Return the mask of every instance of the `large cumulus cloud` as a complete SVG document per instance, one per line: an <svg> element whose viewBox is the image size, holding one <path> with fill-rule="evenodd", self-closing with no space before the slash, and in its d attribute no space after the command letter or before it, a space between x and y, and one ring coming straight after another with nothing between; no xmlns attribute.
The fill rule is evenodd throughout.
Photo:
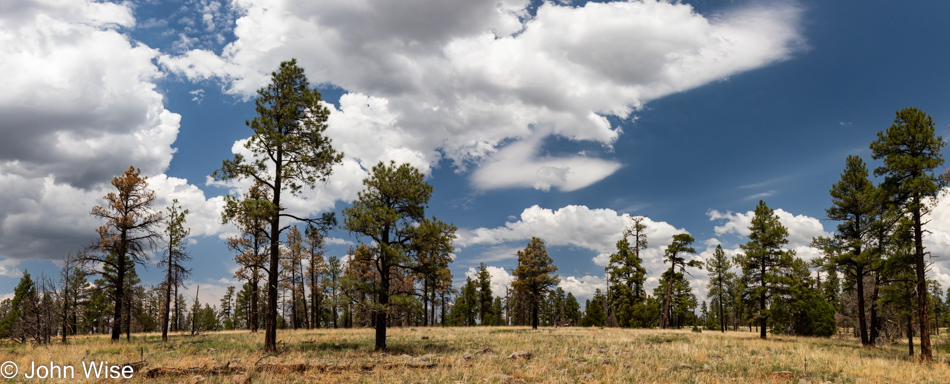
<svg viewBox="0 0 950 384"><path fill-rule="evenodd" d="M0 133L4 138L0 143L0 205L0 258L9 266L29 258L59 260L69 251L88 245L99 222L88 214L93 205L102 204L102 196L114 188L108 182L133 164L141 169L160 196L156 209L161 209L176 197L197 216L191 218L195 234L208 234L220 231L214 214L220 202L206 199L202 191L184 181L164 176L175 150L172 146L178 134L180 116L166 109L155 82L165 76L154 63L159 51L129 39L123 31L136 25L130 5L104 2L35 0L4 2L0 9L0 86Z"/></svg>
<svg viewBox="0 0 950 384"><path fill-rule="evenodd" d="M228 92L249 98L262 85L281 60L297 57L314 83L332 83L349 91L362 107L342 106L344 114L331 123L353 127L349 135L331 135L340 146L357 145L378 132L374 124L354 124L368 120L386 127L388 148L369 154L346 152L358 162L377 157L379 153L432 166L448 158L460 172L479 167L470 180L480 189L523 187L570 190L586 187L614 173L621 165L610 158L610 148L622 132L606 116L628 119L646 102L790 57L803 44L798 28L801 10L785 4L737 9L713 18L697 14L689 5L650 0L585 4L581 7L544 2L533 15L526 0L480 1L413 0L394 3L385 0L304 2L240 0L232 4L244 13L236 22L235 40L218 54L207 50L192 50L180 55L163 55L160 61L165 68L191 79L219 78ZM581 156L544 156L541 138L551 135L603 144L603 153ZM505 150L509 146L517 149L517 156Z"/></svg>

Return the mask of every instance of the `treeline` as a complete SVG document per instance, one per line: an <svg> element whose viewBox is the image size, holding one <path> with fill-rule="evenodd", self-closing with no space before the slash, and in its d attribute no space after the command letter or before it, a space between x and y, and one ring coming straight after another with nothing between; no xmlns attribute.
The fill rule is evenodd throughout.
<svg viewBox="0 0 950 384"><path fill-rule="evenodd" d="M110 290L101 279L90 280L80 268L71 269L65 280L56 280L44 275L35 278L26 270L15 288L13 297L0 302L0 334L5 339L18 342L47 343L56 337L65 341L68 335L111 334L114 324L112 316L114 290ZM165 290L162 286L141 286L134 272L126 291L125 310L117 327L127 335L140 332L156 332L160 330L161 320L161 306ZM187 300L181 293L172 305L170 328L172 332L196 332L225 329L229 315L222 303L222 309L196 300Z"/></svg>

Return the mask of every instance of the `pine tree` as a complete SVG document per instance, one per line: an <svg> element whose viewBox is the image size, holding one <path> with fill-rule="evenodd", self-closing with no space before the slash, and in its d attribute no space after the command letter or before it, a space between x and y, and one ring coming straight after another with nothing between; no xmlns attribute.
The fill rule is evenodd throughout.
<svg viewBox="0 0 950 384"><path fill-rule="evenodd" d="M671 264L667 276L661 280L667 280L667 287L665 295L664 308L661 319L661 328L667 328L669 325L670 310L673 299L673 292L674 288L673 283L674 278L677 278L676 268L680 267L681 271L680 275L684 274L686 266L702 269L702 263L697 260L691 260L687 261L681 254L695 254L695 249L690 246L695 240L688 234L684 233L674 235L671 243L665 251L664 262Z"/></svg>
<svg viewBox="0 0 950 384"><path fill-rule="evenodd" d="M35 320L39 310L38 305L38 298L36 286L28 271L24 271L24 273L15 289L10 309L6 316L0 320L0 337L14 339L24 344L28 339L39 339L39 332L38 325Z"/></svg>
<svg viewBox="0 0 950 384"><path fill-rule="evenodd" d="M643 288L646 278L646 270L641 264L641 260L636 252L630 248L630 244L625 237L616 243L617 252L610 255L610 262L606 268L608 279L608 307L612 308L611 315L615 314L619 325L625 327L631 326L634 307L642 304L646 296Z"/></svg>
<svg viewBox="0 0 950 384"><path fill-rule="evenodd" d="M868 327L865 314L866 310L864 280L874 262L877 254L863 247L866 242L873 218L875 187L868 178L868 172L862 159L858 156L849 155L847 159L845 168L840 180L831 188L832 206L826 210L829 220L842 222L837 226L837 244L844 250L836 254L835 263L843 267L846 272L852 275L857 288L857 316L859 320L859 334L863 345L871 344L868 333Z"/></svg>
<svg viewBox="0 0 950 384"><path fill-rule="evenodd" d="M291 226L286 238L286 245L282 250L282 261L281 266L285 274L282 286L290 292L291 324L294 330L300 328L302 318L306 318L305 313L302 317L301 310L305 308L300 297L304 295L301 291L303 276L303 272L300 268L301 263L304 256L303 247L302 234L296 226Z"/></svg>
<svg viewBox="0 0 950 384"><path fill-rule="evenodd" d="M832 336L835 332L835 324L834 307L822 298L820 292L814 289L815 283L807 263L790 253L786 253L783 257L782 267L779 271L780 278L776 280L782 284L771 302L774 327L778 332L803 336Z"/></svg>
<svg viewBox="0 0 950 384"><path fill-rule="evenodd" d="M147 188L147 177L140 176L140 170L131 167L122 174L111 181L118 193L110 192L105 196L106 206L96 206L90 211L93 216L106 220L106 224L96 229L99 237L90 250L98 250L104 254L85 253L83 260L102 267L96 272L102 275L105 281L114 291L112 341L118 340L120 336L120 325L126 312L125 303L127 297L125 293L127 275L135 264L143 264L147 262L156 243L161 236L154 229L162 220L162 212L152 212L152 206L155 200L155 192ZM106 268L110 268L114 273L107 277Z"/></svg>
<svg viewBox="0 0 950 384"><path fill-rule="evenodd" d="M605 308L607 304L605 294L598 288L597 288L592 299L586 301L584 315L580 323L581 326L592 327L590 326L602 327L606 325L606 317Z"/></svg>
<svg viewBox="0 0 950 384"><path fill-rule="evenodd" d="M502 325L503 313L503 309L502 300L500 297L496 296L493 301L492 309L488 317L489 321L487 325Z"/></svg>
<svg viewBox="0 0 950 384"><path fill-rule="evenodd" d="M694 312L698 306L698 301L696 297L692 292L690 285L683 272L671 272L674 270L670 269L664 272L660 277L661 281L669 281L669 286L660 285L654 291L654 297L667 297L658 308L666 313L659 313L661 322L665 317L666 321L666 327L680 328L686 325L692 324L697 320Z"/></svg>
<svg viewBox="0 0 950 384"><path fill-rule="evenodd" d="M478 297L478 310L480 323L484 325L489 325L486 321L486 316L490 315L493 297L491 289L491 275L489 272L485 263L480 263L479 269L477 275Z"/></svg>
<svg viewBox="0 0 950 384"><path fill-rule="evenodd" d="M706 266L709 271L710 279L707 285L708 295L714 298L716 306L712 309L716 311L716 318L719 319L721 333L726 331L724 305L731 300L727 297L728 293L728 289L733 283L735 279L735 274L729 271L732 265L722 248L718 243L711 259L708 259Z"/></svg>
<svg viewBox="0 0 950 384"><path fill-rule="evenodd" d="M452 243L456 237L455 233L457 228L453 225L442 222L435 218L431 219L424 218L416 229L415 238L410 244L410 251L413 256L411 268L414 272L416 277L422 281L422 290L421 294L423 310L423 325L434 325L436 300L437 294L451 285L451 272L448 265L452 260L454 249Z"/></svg>
<svg viewBox="0 0 950 384"><path fill-rule="evenodd" d="M743 280L750 299L758 301L758 312L755 316L760 328L760 338L766 339L766 329L768 322L769 314L767 305L770 298L776 291L776 284L779 278L779 269L783 267L782 262L795 251L785 251L781 247L788 243L788 231L780 222L778 216L760 199L755 211L750 228L749 242L740 246L744 252L739 258L739 264L742 268Z"/></svg>
<svg viewBox="0 0 950 384"><path fill-rule="evenodd" d="M886 176L882 187L890 198L888 203L902 207L902 211L911 215L914 238L914 262L916 269L921 351L922 362L932 362L933 358L929 332L929 317L923 239L923 225L922 218L929 210L946 180L933 173L944 161L941 150L946 144L941 137L936 136L933 122L930 116L915 108L906 108L897 112L894 122L886 131L877 133L877 140L871 143L872 156L875 160L883 159L883 166L876 168L874 172L875 176Z"/></svg>
<svg viewBox="0 0 950 384"><path fill-rule="evenodd" d="M338 296L338 292L340 288L340 278L342 277L343 269L340 259L335 256L331 256L328 260L327 264L325 281L329 280L329 282L324 284L325 288L329 290L329 302L333 328L338 328L338 307L340 300Z"/></svg>
<svg viewBox="0 0 950 384"><path fill-rule="evenodd" d="M223 325L226 330L234 329L234 322L233 318L235 317L233 300L235 291L235 286L228 286L221 300L221 316L223 319L224 324Z"/></svg>
<svg viewBox="0 0 950 384"><path fill-rule="evenodd" d="M250 288L247 318L248 327L252 333L258 331L261 320L260 312L261 296L259 283L261 278L261 271L266 270L267 251L270 247L270 239L266 228L267 220L267 207L270 199L265 186L261 183L255 183L243 197L240 201L230 196L225 196L226 204L221 221L234 223L240 232L240 234L227 239L226 243L229 250L236 252L235 261L238 265L238 269L234 272L234 277L247 281L246 287Z"/></svg>
<svg viewBox="0 0 950 384"><path fill-rule="evenodd" d="M324 259L325 247L325 237L317 227L308 225L306 232L305 245L305 253L308 259L307 275L310 289L310 313L309 328L319 328L324 303L322 303L324 295L320 280L324 273L327 267ZM325 280L322 285L327 285Z"/></svg>
<svg viewBox="0 0 950 384"><path fill-rule="evenodd" d="M190 230L184 227L188 210L180 210L177 199L173 199L173 205L167 208L168 212L165 233L167 240L167 248L163 258L159 262L159 266L165 268L166 272L165 289L161 317L162 341L167 343L167 337L173 286L180 285L186 276L190 275L190 269L184 267L182 263L191 259L184 247L184 241L190 234Z"/></svg>
<svg viewBox="0 0 950 384"><path fill-rule="evenodd" d="M568 292L565 301L564 317L567 325L572 326L579 325L581 318L580 306L575 296L570 292Z"/></svg>
<svg viewBox="0 0 950 384"><path fill-rule="evenodd" d="M321 102L320 93L311 87L302 69L293 59L281 63L277 72L273 72L268 86L259 90L255 101L257 117L245 124L255 132L244 146L255 155L249 159L238 153L231 159L224 161L221 168L215 171L212 176L218 180L253 179L267 190L270 200L257 200L256 205L260 214L269 225L270 252L268 265L267 306L264 349L267 353L276 351L276 333L279 268L279 240L285 227L281 225L281 217L313 223L318 220L301 218L287 212L281 202L285 192L296 195L305 187L314 188L318 181L326 181L331 173L333 165L340 163L344 154L334 151L329 138L323 135L329 111ZM233 206L234 201L229 199L228 204Z"/></svg>
<svg viewBox="0 0 950 384"><path fill-rule="evenodd" d="M478 308L479 304L476 283L467 276L466 283L460 288L459 293L451 310L448 315L450 319L450 324L457 326L471 326L476 325L476 321L478 314Z"/></svg>
<svg viewBox="0 0 950 384"><path fill-rule="evenodd" d="M352 233L371 238L375 243L372 255L373 264L379 277L378 284L375 288L376 299L375 314L376 337L375 350L386 350L386 337L393 271L412 269L410 253L413 249L422 248L419 242L427 242L434 237L424 235L433 232L432 228L451 228L452 236L436 237L451 244L454 237L454 226L442 223L436 219L424 220L425 209L432 194L432 186L425 182L423 173L406 163L398 166L393 162L387 165L380 161L372 170L369 177L362 182L365 186L351 206L343 210L345 228Z"/></svg>
<svg viewBox="0 0 950 384"><path fill-rule="evenodd" d="M557 285L560 280L557 274L551 275L558 270L552 260L547 254L544 243L541 239L533 237L524 250L518 250L518 265L514 272L516 279L513 283L517 291L523 292L531 311L532 328L537 330L538 322L538 312L541 300L545 291L551 287Z"/></svg>

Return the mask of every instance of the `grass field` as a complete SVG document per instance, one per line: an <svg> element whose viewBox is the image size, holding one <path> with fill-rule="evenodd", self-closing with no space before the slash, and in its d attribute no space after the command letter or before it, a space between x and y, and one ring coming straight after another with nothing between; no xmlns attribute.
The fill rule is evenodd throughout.
<svg viewBox="0 0 950 384"><path fill-rule="evenodd" d="M263 334L251 334L245 331L210 333L193 336L173 336L167 344L162 344L158 335L136 335L131 342L111 343L107 337L79 337L67 345L38 346L6 344L0 350L0 363L11 360L19 366L18 375L7 382L54 382L265 383L332 383L336 382L385 383L401 382L418 383L573 383L578 382L625 383L950 383L947 342L942 336L935 339L935 364L922 365L907 356L906 344L888 344L875 348L862 348L854 339L772 336L764 342L751 332L706 332L581 328L543 328L536 331L521 327L475 328L390 328L387 353L374 353L372 329L344 330L278 331L279 354L262 354ZM111 379L85 380L84 362L107 362L112 365L132 364L136 369L131 380ZM74 375L65 379L26 379L31 364L50 366L50 362L58 366L74 366ZM508 358L517 351L531 351L530 358Z"/></svg>

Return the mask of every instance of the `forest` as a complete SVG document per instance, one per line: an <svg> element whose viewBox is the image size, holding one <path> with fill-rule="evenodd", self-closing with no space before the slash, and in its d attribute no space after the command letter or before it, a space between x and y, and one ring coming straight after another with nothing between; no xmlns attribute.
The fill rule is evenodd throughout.
<svg viewBox="0 0 950 384"><path fill-rule="evenodd" d="M848 156L839 181L830 187L831 206L826 209L827 219L836 224L834 236L814 238L811 245L823 255L807 262L787 248L789 232L764 200L755 206L750 233L741 253L729 256L720 246L709 260L699 260L690 233L676 234L669 244L647 244L645 217L633 215L604 271L608 285L583 303L559 286L558 268L546 251L544 239L532 238L518 254L513 283L503 292L492 292L489 268L482 262L476 277L455 288L451 270L457 227L425 212L433 190L421 171L407 164L380 163L373 167L358 198L340 212L305 218L283 206L280 200L332 178L332 168L343 156L323 134L329 112L295 60L283 62L255 100L257 117L246 123L253 132L245 147L253 156L234 155L211 175L215 180L247 183L247 193L228 196L220 221L233 224L239 234L227 240L242 285L229 287L219 302L199 302L198 293L181 290L190 273L188 211L177 204L158 208L147 178L133 165L111 182L115 189L89 212L103 224L89 230L93 240L65 257L59 276L23 274L12 298L0 301L0 338L7 344L65 344L78 335L109 334L113 343L140 333L193 335L226 329L264 333L263 352L278 351L278 329L374 328L374 351L387 350L387 332L390 327L483 326L660 328L755 332L763 340L776 335L854 338L867 347L905 340L908 354L926 362L935 359L931 340L950 319L950 291L928 277L931 254L923 247L927 214L947 183L941 152L946 143L936 135L932 118L914 107L897 111L893 124L869 143L873 159L883 163L872 171L860 156ZM326 255L326 235L332 227L347 231L363 241L342 257ZM652 292L645 289L648 276L640 253L649 247L663 247L665 268ZM708 276L708 301L699 302L686 276ZM144 285L136 272L147 265L159 268L165 278L158 284Z"/></svg>

